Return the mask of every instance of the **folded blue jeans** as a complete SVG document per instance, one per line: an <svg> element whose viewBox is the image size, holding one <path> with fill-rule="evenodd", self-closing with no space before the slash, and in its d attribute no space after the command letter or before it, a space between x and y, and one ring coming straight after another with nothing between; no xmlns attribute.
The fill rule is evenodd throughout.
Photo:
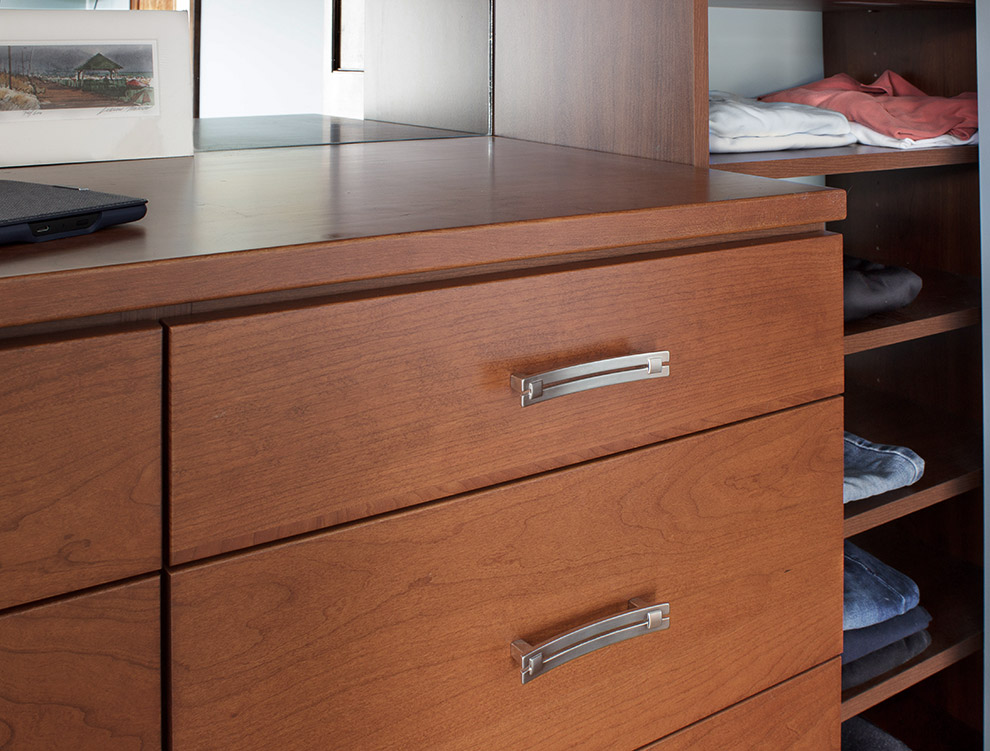
<svg viewBox="0 0 990 751"><path fill-rule="evenodd" d="M854 717L842 723L841 730L841 745L842 751L912 751L905 744L861 717Z"/></svg>
<svg viewBox="0 0 990 751"><path fill-rule="evenodd" d="M843 643L842 664L848 663L919 631L927 627L931 620L931 616L925 608L919 605L903 614L865 628L843 631Z"/></svg>
<svg viewBox="0 0 990 751"><path fill-rule="evenodd" d="M858 500L912 484L922 477L924 470L924 460L909 448L891 445L876 444L846 431L844 437L844 466L843 503Z"/></svg>
<svg viewBox="0 0 990 751"><path fill-rule="evenodd" d="M920 597L917 584L907 576L880 561L846 539L844 546L844 591L843 630L862 629L904 614L918 605Z"/></svg>
<svg viewBox="0 0 990 751"><path fill-rule="evenodd" d="M923 652L931 643L931 638L927 630L923 630L842 666L841 671L841 688L845 690L858 686L907 662Z"/></svg>

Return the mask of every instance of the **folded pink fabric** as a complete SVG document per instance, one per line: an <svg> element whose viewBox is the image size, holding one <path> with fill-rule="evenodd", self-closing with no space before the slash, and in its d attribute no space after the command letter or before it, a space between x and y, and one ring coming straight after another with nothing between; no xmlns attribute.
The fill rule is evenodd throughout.
<svg viewBox="0 0 990 751"><path fill-rule="evenodd" d="M897 74L888 70L879 76L873 84L861 84L847 74L838 74L822 80L760 97L762 101L800 103L840 112L850 120L897 139L922 139L948 135L964 139L971 138L978 128L976 93L963 93L951 98L928 96Z"/></svg>

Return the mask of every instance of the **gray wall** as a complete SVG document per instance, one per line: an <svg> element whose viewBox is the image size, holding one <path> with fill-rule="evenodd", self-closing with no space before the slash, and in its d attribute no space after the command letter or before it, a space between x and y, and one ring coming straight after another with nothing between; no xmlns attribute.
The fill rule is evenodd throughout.
<svg viewBox="0 0 990 751"><path fill-rule="evenodd" d="M751 97L821 79L823 74L822 16L819 12L717 8L710 8L709 13L709 88Z"/></svg>

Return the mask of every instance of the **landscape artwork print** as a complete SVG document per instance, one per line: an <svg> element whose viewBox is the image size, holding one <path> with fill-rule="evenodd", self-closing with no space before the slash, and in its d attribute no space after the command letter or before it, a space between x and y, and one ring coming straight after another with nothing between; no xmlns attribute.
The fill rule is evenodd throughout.
<svg viewBox="0 0 990 751"><path fill-rule="evenodd" d="M154 42L93 44L88 42L79 44L67 43L35 44L18 43L0 44L0 120L12 117L38 117L53 116L84 117L151 114L157 110L156 93L155 46Z"/></svg>

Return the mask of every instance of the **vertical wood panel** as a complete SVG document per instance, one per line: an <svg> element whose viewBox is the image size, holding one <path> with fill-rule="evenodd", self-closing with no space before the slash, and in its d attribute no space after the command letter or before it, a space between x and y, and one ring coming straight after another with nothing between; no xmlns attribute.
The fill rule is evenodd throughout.
<svg viewBox="0 0 990 751"><path fill-rule="evenodd" d="M826 76L844 72L863 82L870 82L887 69L897 72L930 96L954 96L965 91L976 92L974 9L943 7L933 8L885 8L877 10L848 10L827 12L823 15L824 71Z"/></svg>
<svg viewBox="0 0 990 751"><path fill-rule="evenodd" d="M704 46L697 44L707 29L698 29L705 15L696 0L620 0L614 3L597 0L499 0L495 20L495 133L499 135L690 164L707 162L698 142L702 127L707 130L707 117L698 122L702 107L698 97L704 95L707 110L707 61Z"/></svg>

